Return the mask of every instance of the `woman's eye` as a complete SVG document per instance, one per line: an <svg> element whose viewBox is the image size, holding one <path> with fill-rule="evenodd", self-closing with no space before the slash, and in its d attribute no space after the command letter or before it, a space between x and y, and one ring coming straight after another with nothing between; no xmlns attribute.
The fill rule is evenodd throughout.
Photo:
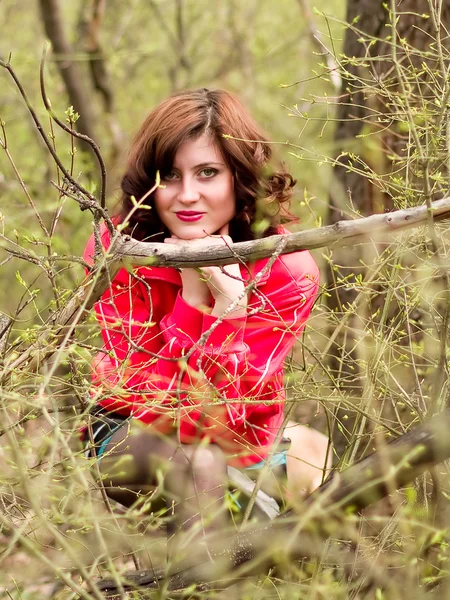
<svg viewBox="0 0 450 600"><path fill-rule="evenodd" d="M173 171L170 171L164 175L163 180L167 181L171 181L176 179L177 178L177 174Z"/></svg>
<svg viewBox="0 0 450 600"><path fill-rule="evenodd" d="M212 168L204 168L200 173L201 175L206 178L210 178L217 174L217 170Z"/></svg>

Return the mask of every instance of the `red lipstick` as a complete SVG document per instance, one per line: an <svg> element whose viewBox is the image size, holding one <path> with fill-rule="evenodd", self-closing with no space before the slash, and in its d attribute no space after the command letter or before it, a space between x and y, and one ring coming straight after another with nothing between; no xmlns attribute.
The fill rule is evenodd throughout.
<svg viewBox="0 0 450 600"><path fill-rule="evenodd" d="M205 213L201 212L191 211L179 211L175 213L178 218L182 221L196 221L201 219Z"/></svg>

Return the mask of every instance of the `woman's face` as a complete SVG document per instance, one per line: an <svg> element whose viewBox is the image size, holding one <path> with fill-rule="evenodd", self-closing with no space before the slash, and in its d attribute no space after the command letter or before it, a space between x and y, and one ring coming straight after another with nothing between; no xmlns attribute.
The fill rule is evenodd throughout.
<svg viewBox="0 0 450 600"><path fill-rule="evenodd" d="M176 153L172 169L162 180L162 186L155 192L155 208L162 222L175 237L187 240L200 238L217 233L220 229L223 234L228 234L228 224L235 215L236 205L233 174L226 164L220 149L209 135L205 134L196 139L187 141L180 145Z"/></svg>

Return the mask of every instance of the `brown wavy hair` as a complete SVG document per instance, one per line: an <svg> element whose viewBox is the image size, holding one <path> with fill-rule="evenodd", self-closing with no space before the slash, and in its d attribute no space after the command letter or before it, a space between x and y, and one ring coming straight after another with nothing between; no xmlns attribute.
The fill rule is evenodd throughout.
<svg viewBox="0 0 450 600"><path fill-rule="evenodd" d="M122 194L120 204L119 221L129 221L124 232L139 240L159 241L161 236L166 237L168 233L153 207L153 193L147 196L141 207L128 216L133 209L135 201L143 198L155 184L158 170L162 177L171 170L178 147L187 140L194 140L204 134L209 134L219 147L226 162L234 175L236 203L236 214L230 223L230 235L235 243L277 233L277 226L282 222L292 221L293 217L281 205L290 200L295 181L290 174L281 167L277 172L270 172L268 166L272 153L271 148L265 135L238 99L228 91L200 89L176 93L165 100L148 115L135 137L130 148L126 170L121 182Z"/></svg>

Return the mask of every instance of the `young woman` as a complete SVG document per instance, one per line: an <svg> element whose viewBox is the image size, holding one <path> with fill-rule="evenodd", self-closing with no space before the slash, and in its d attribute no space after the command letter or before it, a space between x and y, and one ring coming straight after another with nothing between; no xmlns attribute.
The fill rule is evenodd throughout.
<svg viewBox="0 0 450 600"><path fill-rule="evenodd" d="M170 529L193 526L192 530L203 533L222 522L227 464L254 471L266 460L283 421L283 362L300 335L316 297L320 275L310 253L302 251L245 264L184 269L145 267L120 271L95 307L105 345L95 364L94 377L98 407L93 427L95 449L109 496L128 506L145 497L155 500L158 489L173 509ZM289 173L267 169L272 152L267 139L237 99L226 91L204 89L176 94L155 108L143 123L132 144L122 184L121 209L114 222L136 240L158 242L197 249L213 245L221 246L287 231L279 225L282 204L289 200L295 183ZM327 454L326 438L305 428L293 427L286 434L293 439L292 454L288 451L287 470L289 485L310 488L320 483ZM85 252L86 260L92 261L94 241L91 237ZM274 453L273 464L286 462L286 453ZM106 229L101 232L105 249L110 242ZM257 277L257 286L247 294L248 284ZM161 185L149 195L160 173Z"/></svg>

